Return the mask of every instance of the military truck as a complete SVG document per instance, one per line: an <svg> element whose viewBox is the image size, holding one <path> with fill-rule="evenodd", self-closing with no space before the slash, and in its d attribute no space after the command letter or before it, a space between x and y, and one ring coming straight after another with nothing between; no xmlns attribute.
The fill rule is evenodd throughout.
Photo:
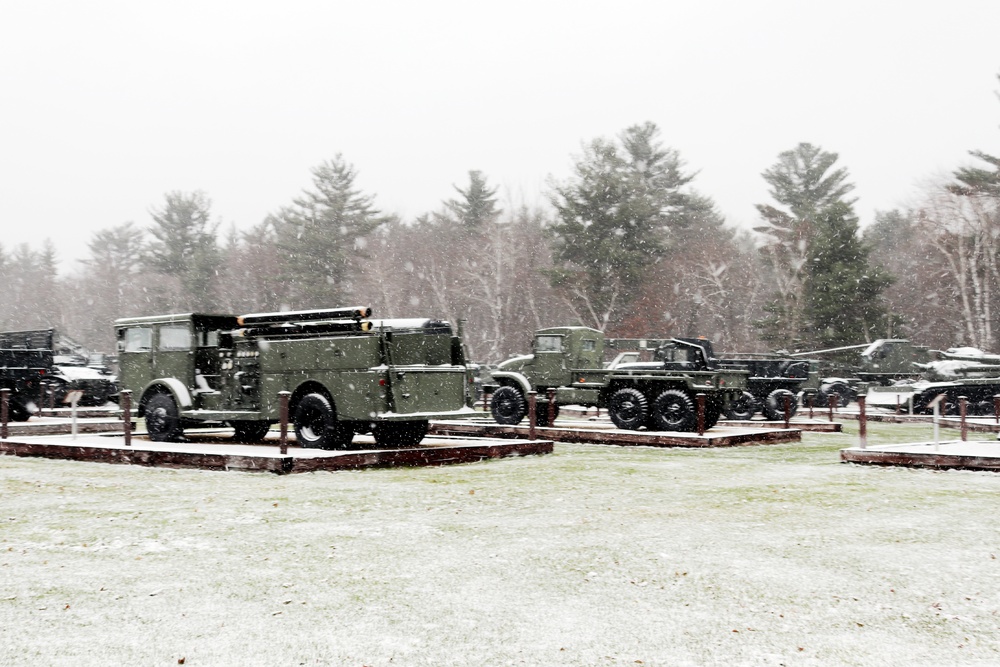
<svg viewBox="0 0 1000 667"><path fill-rule="evenodd" d="M806 401L807 396L818 392L820 383L816 360L791 359L781 354L746 354L726 355L717 361L721 367L740 368L748 370L747 387L740 397L730 402L725 414L729 419L749 420L759 411L767 420L776 421L784 419L787 398L791 416L797 413L800 393Z"/></svg>
<svg viewBox="0 0 1000 667"><path fill-rule="evenodd" d="M0 332L0 388L10 389L8 417L13 421L27 421L35 408L35 402L40 396L41 382L48 378L53 364L53 351L54 329Z"/></svg>
<svg viewBox="0 0 1000 667"><path fill-rule="evenodd" d="M536 423L549 425L549 412L556 416L560 405L576 405L605 408L617 428L633 430L643 427L664 431L692 431L697 429L696 395L706 394L705 429L714 426L729 400L737 398L745 387L746 371L715 368L702 345L679 339L606 339L601 331L585 327L553 327L539 330L534 334L532 354L508 359L493 370L491 413L499 424L518 424L527 413L526 395L529 390L538 392ZM646 350L658 350L661 358L654 362L618 362L605 367L603 360L605 349L624 349L631 346ZM554 403L550 412L548 397L551 389Z"/></svg>
<svg viewBox="0 0 1000 667"><path fill-rule="evenodd" d="M280 418L280 391L290 391L289 413L299 445L323 449L348 448L355 434L371 432L379 446L412 446L421 442L431 418L472 418L471 375L466 365L461 341L448 322L430 319L370 320L371 308L353 307L237 316L193 313L122 319L114 323L119 347L120 385L132 391L140 414L153 441L180 440L186 427L224 423L234 428L236 441L259 442Z"/></svg>

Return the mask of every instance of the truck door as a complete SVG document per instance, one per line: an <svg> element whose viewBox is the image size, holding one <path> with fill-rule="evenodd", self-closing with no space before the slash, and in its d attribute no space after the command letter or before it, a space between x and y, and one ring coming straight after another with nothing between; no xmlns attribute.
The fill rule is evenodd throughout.
<svg viewBox="0 0 1000 667"><path fill-rule="evenodd" d="M176 378L186 386L193 389L194 369L194 340L191 323L172 323L158 325L154 342L155 346L153 354L152 374L154 378Z"/></svg>
<svg viewBox="0 0 1000 667"><path fill-rule="evenodd" d="M152 344L153 330L151 326L132 326L118 330L119 344L119 377L122 388L133 391L137 396L142 391L152 378L153 352Z"/></svg>
<svg viewBox="0 0 1000 667"><path fill-rule="evenodd" d="M535 337L534 350L534 358L531 370L531 381L538 386L559 386L568 384L569 374L566 363L567 351L564 350L565 337L561 335L547 334L541 334Z"/></svg>

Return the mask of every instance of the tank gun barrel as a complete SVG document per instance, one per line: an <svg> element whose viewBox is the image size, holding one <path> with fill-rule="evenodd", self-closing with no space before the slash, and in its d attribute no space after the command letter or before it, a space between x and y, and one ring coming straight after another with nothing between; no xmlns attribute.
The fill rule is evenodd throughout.
<svg viewBox="0 0 1000 667"><path fill-rule="evenodd" d="M866 343L864 344L848 346L812 351L788 354L789 357L807 357L820 354L865 348L869 347L872 344Z"/></svg>

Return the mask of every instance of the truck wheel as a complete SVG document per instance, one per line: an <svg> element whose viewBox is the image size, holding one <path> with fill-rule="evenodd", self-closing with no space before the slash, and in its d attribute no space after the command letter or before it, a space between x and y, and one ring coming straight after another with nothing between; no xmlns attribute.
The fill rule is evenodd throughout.
<svg viewBox="0 0 1000 667"><path fill-rule="evenodd" d="M233 439L237 442L246 443L257 443L263 441L270 429L270 423L266 421L232 421L228 424L234 428L234 435Z"/></svg>
<svg viewBox="0 0 1000 667"><path fill-rule="evenodd" d="M179 440L183 433L177 405L171 396L167 394L159 393L154 395L147 401L144 412L146 428L149 436L152 441L170 442Z"/></svg>
<svg viewBox="0 0 1000 667"><path fill-rule="evenodd" d="M297 404L293 421L296 439L300 446L327 450L347 448L353 439L353 428L338 421L330 401L320 393L312 393L304 396Z"/></svg>
<svg viewBox="0 0 1000 667"><path fill-rule="evenodd" d="M645 423L649 413L648 402L645 396L638 389L628 387L617 390L613 393L608 403L609 417L618 428L628 430L636 430Z"/></svg>
<svg viewBox="0 0 1000 667"><path fill-rule="evenodd" d="M491 412L495 421L500 424L507 425L516 425L522 420L527 411L525 399L520 390L510 386L502 386L493 392L491 403Z"/></svg>
<svg viewBox="0 0 1000 667"><path fill-rule="evenodd" d="M784 406L785 396L790 396L790 413L792 417L797 413L798 404L793 393L786 389L776 389L768 394L763 409L766 418L771 421L784 421Z"/></svg>
<svg viewBox="0 0 1000 667"><path fill-rule="evenodd" d="M412 447L418 445L427 433L428 421L406 421L404 422L378 422L373 425L372 434L377 445L382 448L399 447Z"/></svg>
<svg viewBox="0 0 1000 667"><path fill-rule="evenodd" d="M652 428L661 431L694 431L697 427L697 416L693 402L689 396L680 390L671 389L663 391L654 401L650 419Z"/></svg>
<svg viewBox="0 0 1000 667"><path fill-rule="evenodd" d="M554 424L549 423L548 416L549 408L547 402L537 404L536 426L549 427ZM559 405L553 405L553 423L559 414Z"/></svg>
<svg viewBox="0 0 1000 667"><path fill-rule="evenodd" d="M19 422L23 422L28 420L30 416L29 410L17 400L10 399L8 405L8 416L11 421Z"/></svg>
<svg viewBox="0 0 1000 667"><path fill-rule="evenodd" d="M749 392L743 391L738 398L731 400L726 409L726 415L728 419L737 420L751 420L757 410L757 405L755 397Z"/></svg>

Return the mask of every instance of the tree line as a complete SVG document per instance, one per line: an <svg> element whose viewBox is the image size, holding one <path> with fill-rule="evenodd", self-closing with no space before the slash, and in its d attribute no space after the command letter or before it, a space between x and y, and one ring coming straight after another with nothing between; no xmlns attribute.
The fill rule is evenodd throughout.
<svg viewBox="0 0 1000 667"><path fill-rule="evenodd" d="M95 231L88 245L89 256L62 278L53 245L0 247L0 325L5 329L56 326L94 350L112 350L111 322L118 317L189 311L238 313L370 304L379 317L427 316L465 322L466 341L475 360L494 362L525 349L534 328L577 323L622 336L706 335L727 352L822 349L902 336L936 348L966 345L996 350L993 313L1000 312L1000 158L983 151L970 151L981 166L957 168L948 180L926 189L912 209L880 211L861 233L849 171L835 153L805 142L779 153L774 164L762 173L772 201L758 203L759 223L751 232L727 224L709 195L699 192L679 152L663 143L658 126L650 121L585 143L567 180L550 183L547 207L502 200L486 174L474 170L437 209L407 221L377 209L374 195L358 189L356 169L340 154L314 168L303 192L247 230L221 229L204 192L169 192L143 225L130 222Z"/></svg>

